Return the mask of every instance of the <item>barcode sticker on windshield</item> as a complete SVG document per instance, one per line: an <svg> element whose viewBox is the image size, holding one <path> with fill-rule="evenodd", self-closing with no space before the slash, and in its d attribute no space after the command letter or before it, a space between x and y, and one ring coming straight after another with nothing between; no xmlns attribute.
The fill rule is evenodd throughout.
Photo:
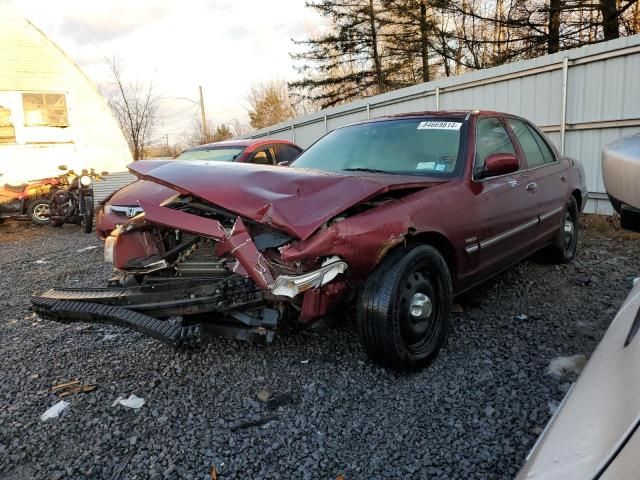
<svg viewBox="0 0 640 480"><path fill-rule="evenodd" d="M461 128L462 123L458 122L436 121L423 121L418 125L417 129L427 129L450 130L457 130Z"/></svg>

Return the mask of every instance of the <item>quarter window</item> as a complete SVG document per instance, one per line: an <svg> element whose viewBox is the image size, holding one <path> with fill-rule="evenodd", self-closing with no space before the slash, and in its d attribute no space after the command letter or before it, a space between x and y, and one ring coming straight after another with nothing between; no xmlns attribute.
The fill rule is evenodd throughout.
<svg viewBox="0 0 640 480"><path fill-rule="evenodd" d="M294 160L300 154L300 150L290 145L286 144L276 144L276 150L277 162L284 162L282 161L290 162Z"/></svg>
<svg viewBox="0 0 640 480"><path fill-rule="evenodd" d="M24 93L22 96L25 121L25 126L37 126L68 127L68 122L66 100L64 94L50 93Z"/></svg>
<svg viewBox="0 0 640 480"><path fill-rule="evenodd" d="M518 140L525 155L527 160L528 168L534 168L554 161L554 155L539 134L524 122L516 119L509 118L507 120L510 126Z"/></svg>
<svg viewBox="0 0 640 480"><path fill-rule="evenodd" d="M479 173L484 166L488 156L495 153L505 153L516 154L513 144L506 130L500 121L494 117L482 118L478 120L476 132L476 157L474 173Z"/></svg>

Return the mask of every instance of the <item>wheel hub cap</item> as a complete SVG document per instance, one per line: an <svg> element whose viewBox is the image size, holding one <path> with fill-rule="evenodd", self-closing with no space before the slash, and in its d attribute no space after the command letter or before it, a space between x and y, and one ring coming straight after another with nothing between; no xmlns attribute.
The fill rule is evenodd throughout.
<svg viewBox="0 0 640 480"><path fill-rule="evenodd" d="M409 308L411 317L415 321L422 320L428 317L431 313L433 308L430 298L426 295L420 292L417 292L412 296Z"/></svg>

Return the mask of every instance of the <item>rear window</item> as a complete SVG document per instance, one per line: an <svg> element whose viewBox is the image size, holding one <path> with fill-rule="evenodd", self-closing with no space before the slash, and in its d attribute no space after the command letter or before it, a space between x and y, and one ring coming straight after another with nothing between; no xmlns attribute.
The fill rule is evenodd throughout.
<svg viewBox="0 0 640 480"><path fill-rule="evenodd" d="M328 134L305 151L293 162L292 166L332 171L372 171L384 173L438 176L452 176L458 169L462 127L464 123L459 119L424 118L389 120L356 125L338 129Z"/></svg>
<svg viewBox="0 0 640 480"><path fill-rule="evenodd" d="M245 147L199 147L184 151L175 158L177 160L214 161L232 162L244 151Z"/></svg>

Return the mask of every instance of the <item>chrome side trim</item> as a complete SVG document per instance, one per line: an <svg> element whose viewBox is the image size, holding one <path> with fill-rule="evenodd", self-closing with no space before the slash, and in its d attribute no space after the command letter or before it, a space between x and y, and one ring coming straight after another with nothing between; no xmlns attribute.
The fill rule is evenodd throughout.
<svg viewBox="0 0 640 480"><path fill-rule="evenodd" d="M559 208L558 208L540 215L540 221L543 221L561 212L564 209L561 207Z"/></svg>
<svg viewBox="0 0 640 480"><path fill-rule="evenodd" d="M469 254L475 253L479 248L479 244L475 244L465 248L466 253Z"/></svg>
<svg viewBox="0 0 640 480"><path fill-rule="evenodd" d="M522 224L495 236L481 242L480 243L480 248L485 248L495 244L512 236L526 229L538 224L540 220L537 216L536 218L523 224Z"/></svg>

